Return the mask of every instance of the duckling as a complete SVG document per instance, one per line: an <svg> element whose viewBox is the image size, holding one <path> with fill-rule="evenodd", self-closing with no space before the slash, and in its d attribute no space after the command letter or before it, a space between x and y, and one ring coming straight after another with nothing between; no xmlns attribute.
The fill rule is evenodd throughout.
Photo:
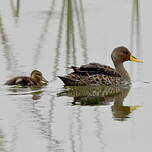
<svg viewBox="0 0 152 152"><path fill-rule="evenodd" d="M48 82L43 76L41 72L37 70L34 70L31 72L31 76L30 77L26 76L19 76L11 79L7 81L6 81L5 85L14 85L29 86L41 86L47 84Z"/></svg>
<svg viewBox="0 0 152 152"><path fill-rule="evenodd" d="M131 55L131 52L125 47L123 46L115 48L112 52L111 57L114 64L115 68L111 68L110 66L104 65L97 63L91 63L77 67L74 66L70 67L74 72L71 73L64 76L58 76L63 82L65 85L66 86L76 86L95 85L105 85L107 86L112 85L116 86L129 84L132 82L128 73L125 69L123 63L127 61L142 62L142 60L138 59Z"/></svg>

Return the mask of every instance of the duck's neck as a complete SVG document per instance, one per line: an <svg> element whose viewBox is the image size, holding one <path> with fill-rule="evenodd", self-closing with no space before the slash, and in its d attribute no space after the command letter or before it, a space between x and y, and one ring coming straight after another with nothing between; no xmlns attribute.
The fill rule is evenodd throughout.
<svg viewBox="0 0 152 152"><path fill-rule="evenodd" d="M115 66L116 71L118 71L124 79L130 82L130 80L131 80L129 75L127 71L125 69L123 63L119 63L121 64L114 64Z"/></svg>

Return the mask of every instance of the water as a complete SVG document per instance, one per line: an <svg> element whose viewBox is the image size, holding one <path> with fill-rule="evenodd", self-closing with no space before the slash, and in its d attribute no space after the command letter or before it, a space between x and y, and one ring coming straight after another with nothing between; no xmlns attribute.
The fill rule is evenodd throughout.
<svg viewBox="0 0 152 152"><path fill-rule="evenodd" d="M64 0L31 0L22 1L18 0L0 0L0 68L1 72L0 79L0 140L0 151L5 152L64 152L102 152L151 151L151 143L152 137L150 132L152 127L151 118L151 105L152 73L150 69L151 65L151 23L149 16L151 9L151 1L146 1L98 0L94 1ZM98 62L113 66L110 56L112 50L116 47L124 45L130 49L134 55L144 60L144 64L130 63L124 63L131 76L133 83L131 87L121 88L105 87L71 87L64 88L62 83L56 76L71 72L66 66L76 65L78 66L90 62ZM29 75L33 69L37 69L41 71L46 79L49 80L49 85L37 90L28 88L15 88L2 85L5 81L14 76L19 75Z"/></svg>

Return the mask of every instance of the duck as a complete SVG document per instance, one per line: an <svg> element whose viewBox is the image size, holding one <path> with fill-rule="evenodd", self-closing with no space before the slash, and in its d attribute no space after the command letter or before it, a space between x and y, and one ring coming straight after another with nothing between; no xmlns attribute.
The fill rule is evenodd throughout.
<svg viewBox="0 0 152 152"><path fill-rule="evenodd" d="M41 72L37 70L34 70L32 71L30 76L18 76L11 79L5 82L5 85L13 85L28 86L42 86L47 84L48 82L43 76Z"/></svg>
<svg viewBox="0 0 152 152"><path fill-rule="evenodd" d="M106 86L115 86L126 85L131 84L131 79L128 73L125 68L123 63L127 61L132 61L142 63L143 61L133 56L127 47L121 46L114 49L111 54L111 58L113 62L115 68L109 67L111 66L104 65L97 63L90 63L83 65L79 67L74 66L68 67L74 71L64 76L58 76L63 82L65 86L84 86L88 85Z"/></svg>

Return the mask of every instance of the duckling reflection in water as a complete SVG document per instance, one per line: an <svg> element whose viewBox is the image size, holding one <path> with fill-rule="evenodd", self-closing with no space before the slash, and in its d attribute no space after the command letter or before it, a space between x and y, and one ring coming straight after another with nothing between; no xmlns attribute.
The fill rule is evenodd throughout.
<svg viewBox="0 0 152 152"><path fill-rule="evenodd" d="M71 68L75 71L65 76L58 76L63 82L65 85L66 86L80 86L93 85L104 86L102 85L111 86L118 86L132 83L130 77L128 73L125 69L123 65L124 62L127 61L142 62L142 60L138 59L131 55L131 53L127 48L122 46L114 49L111 55L111 57L115 67L115 69L111 68L110 66L102 65L98 63L91 63L77 67L72 66Z"/></svg>
<svg viewBox="0 0 152 152"><path fill-rule="evenodd" d="M57 94L59 96L66 96L73 97L74 100L73 100L72 104L75 105L84 105L82 106L89 105L93 106L102 105L107 105L111 103L109 102L114 102L114 103L111 107L112 113L115 119L125 121L129 114L139 107L140 106L124 106L123 103L124 100L127 96L129 92L130 88L130 86L124 87L118 87L106 86L102 87L92 86L72 86L70 87L64 87L68 90L66 90Z"/></svg>
<svg viewBox="0 0 152 152"><path fill-rule="evenodd" d="M37 86L42 86L47 84L48 82L43 76L41 72L37 70L35 70L31 72L31 76L30 77L28 76L18 76L11 79L6 82L5 85L14 85L27 86L31 86L29 87L34 86L32 87Z"/></svg>

